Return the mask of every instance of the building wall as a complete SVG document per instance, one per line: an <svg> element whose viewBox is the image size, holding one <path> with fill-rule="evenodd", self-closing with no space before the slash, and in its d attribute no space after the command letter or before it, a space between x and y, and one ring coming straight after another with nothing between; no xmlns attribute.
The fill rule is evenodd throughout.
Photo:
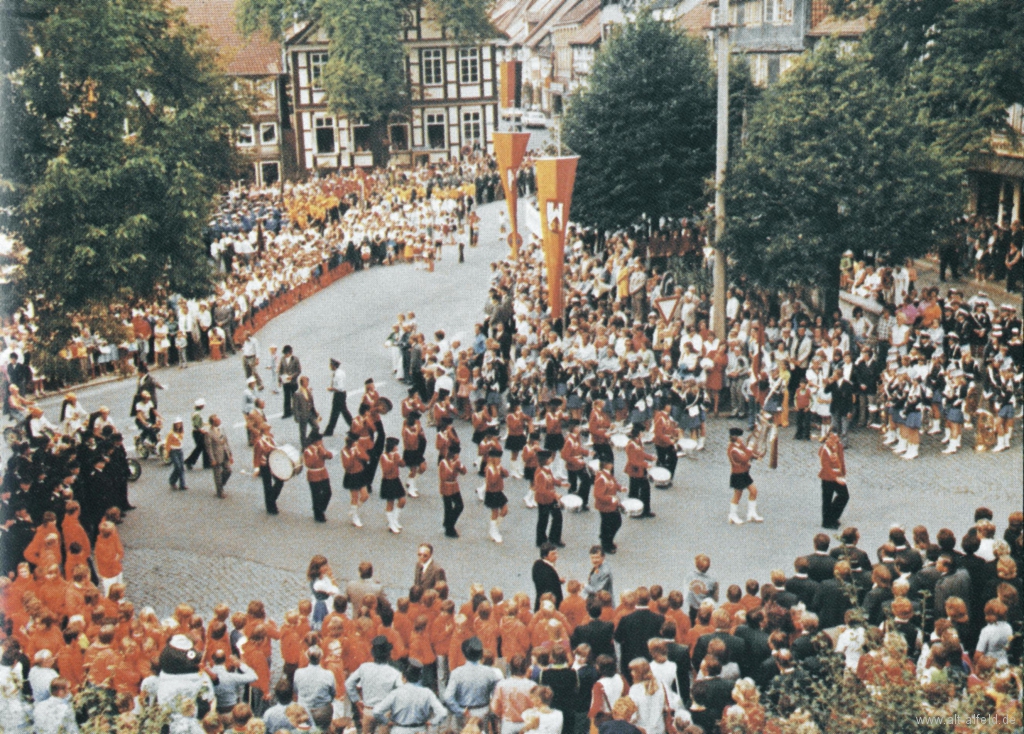
<svg viewBox="0 0 1024 734"><path fill-rule="evenodd" d="M493 135L498 123L497 51L494 43L460 44L446 37L440 28L420 10L413 15L414 22L404 33L410 104L406 111L390 121L393 163L407 165L423 159L438 161L459 156L463 148L476 146L493 152ZM319 70L327 59L328 41L321 31L312 29L289 45L289 64L294 98L297 158L300 166L307 171L374 165L367 143L368 128L359 121L329 112L325 93L317 83Z"/></svg>

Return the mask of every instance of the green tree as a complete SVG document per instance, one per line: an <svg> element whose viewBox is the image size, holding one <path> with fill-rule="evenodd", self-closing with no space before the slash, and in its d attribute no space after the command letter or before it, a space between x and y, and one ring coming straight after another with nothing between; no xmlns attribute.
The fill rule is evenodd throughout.
<svg viewBox="0 0 1024 734"><path fill-rule="evenodd" d="M239 0L236 12L240 29L246 34L264 28L276 38L281 38L287 28L297 21L321 24L330 39L329 58L324 74L324 86L329 104L334 111L362 120L370 126L370 145L378 165L387 161L387 123L392 115L404 111L409 103L405 55L402 43L402 32L409 25L412 13L419 8L440 25L448 37L469 42L496 35L488 16L494 0L318 0Z"/></svg>
<svg viewBox="0 0 1024 734"><path fill-rule="evenodd" d="M71 5L46 0L28 0L22 32L31 52L11 77L18 106L28 112L11 133L21 141L11 167L19 171L17 225L31 254L27 267L27 289L44 297L38 302L46 339L52 327L58 340L67 328L65 315L121 293L146 296L159 284L190 295L207 291L212 274L201 235L217 188L237 171L231 132L246 116L200 32L186 24L182 12L170 10L161 0L87 0Z"/></svg>
<svg viewBox="0 0 1024 734"><path fill-rule="evenodd" d="M563 142L580 157L573 203L573 218L608 230L635 224L645 212L651 218L683 215L701 203L715 160L715 94L706 45L641 12L635 24L622 27L598 53L588 88L576 94L570 101L563 130Z"/></svg>
<svg viewBox="0 0 1024 734"><path fill-rule="evenodd" d="M834 308L838 297L839 261L844 249L887 251L893 260L920 255L932 244L936 225L950 220L961 203L959 179L935 145L922 141L914 107L907 98L878 76L863 53L842 53L829 41L801 60L754 107L743 152L727 180L730 221L723 246L742 272L765 287L801 283L821 287L827 307Z"/></svg>

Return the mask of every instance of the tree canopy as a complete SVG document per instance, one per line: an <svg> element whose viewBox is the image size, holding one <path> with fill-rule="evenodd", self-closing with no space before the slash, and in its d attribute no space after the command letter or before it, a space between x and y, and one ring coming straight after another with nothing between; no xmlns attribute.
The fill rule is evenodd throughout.
<svg viewBox="0 0 1024 734"><path fill-rule="evenodd" d="M866 249L889 252L894 260L923 254L933 242L933 229L952 218L961 203L958 175L936 145L922 140L913 102L877 74L865 53L841 53L834 42L826 42L800 60L756 105L751 116L746 144L727 180L730 218L723 246L741 270L753 280L767 286L781 286L796 282L819 286L833 305L838 292L839 260L844 249L862 252Z"/></svg>
<svg viewBox="0 0 1024 734"><path fill-rule="evenodd" d="M635 24L622 27L598 52L588 87L572 97L564 122L563 141L580 158L573 203L573 218L606 229L624 228L638 221L644 213L654 220L662 216L681 216L701 204L715 161L715 93L706 45L641 12Z"/></svg>
<svg viewBox="0 0 1024 734"><path fill-rule="evenodd" d="M199 32L185 23L182 13L157 0L86 0L70 5L47 0L25 2L28 19L20 31L29 49L11 76L12 118L18 125L7 133L18 138L17 156L7 162L15 176L18 229L31 253L27 271L27 289L45 296L42 309L61 314L107 300L116 293L150 294L158 282L167 281L172 289L191 294L208 290L211 272L201 234L217 188L237 171L231 131L246 118L243 108Z"/></svg>

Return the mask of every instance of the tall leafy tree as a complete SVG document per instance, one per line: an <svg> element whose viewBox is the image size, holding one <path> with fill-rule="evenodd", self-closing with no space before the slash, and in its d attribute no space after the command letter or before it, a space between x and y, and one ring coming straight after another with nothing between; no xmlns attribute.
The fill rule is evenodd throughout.
<svg viewBox="0 0 1024 734"><path fill-rule="evenodd" d="M705 44L641 12L635 24L622 27L598 53L588 87L573 97L566 115L562 140L580 157L573 203L575 219L609 230L634 224L645 214L652 218L683 215L702 200L715 160L715 92Z"/></svg>
<svg viewBox="0 0 1024 734"><path fill-rule="evenodd" d="M937 147L922 140L913 104L877 74L863 53L842 53L829 41L804 58L767 92L754 108L745 147L727 181L730 220L723 245L739 268L754 281L769 287L800 283L821 287L827 305L833 308L838 298L839 259L845 249L886 251L895 259L920 255L932 244L936 225L948 221L962 202L956 173Z"/></svg>
<svg viewBox="0 0 1024 734"><path fill-rule="evenodd" d="M362 119L370 125L371 145L376 162L384 162L387 153L386 138L388 120L392 114L402 112L409 103L402 32L409 22L412 12L421 7L441 26L449 37L469 42L496 35L488 16L494 0L337 0L240 0L236 10L240 29L247 34L263 28L279 39L295 21L321 23L330 39L329 58L324 75L324 86L330 106L337 112Z"/></svg>
<svg viewBox="0 0 1024 734"><path fill-rule="evenodd" d="M13 92L24 114L12 134L23 140L14 166L20 170L18 225L31 254L27 269L28 289L45 297L39 302L42 312L62 322L66 312L102 303L116 293L149 294L159 282L189 295L207 290L211 273L201 235L217 187L237 172L231 130L246 118L242 107L201 36L161 0L82 0L72 5L49 0L26 0L23 35L30 52L13 75Z"/></svg>

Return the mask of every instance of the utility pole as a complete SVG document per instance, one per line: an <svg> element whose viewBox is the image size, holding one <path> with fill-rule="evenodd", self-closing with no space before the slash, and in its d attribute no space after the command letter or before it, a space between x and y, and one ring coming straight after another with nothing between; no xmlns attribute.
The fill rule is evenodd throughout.
<svg viewBox="0 0 1024 734"><path fill-rule="evenodd" d="M729 0L719 0L718 17L715 28L717 47L717 127L715 193L715 238L714 249L712 330L717 338L724 341L726 337L726 259L721 244L725 231L726 222L724 189L728 159L729 111Z"/></svg>

